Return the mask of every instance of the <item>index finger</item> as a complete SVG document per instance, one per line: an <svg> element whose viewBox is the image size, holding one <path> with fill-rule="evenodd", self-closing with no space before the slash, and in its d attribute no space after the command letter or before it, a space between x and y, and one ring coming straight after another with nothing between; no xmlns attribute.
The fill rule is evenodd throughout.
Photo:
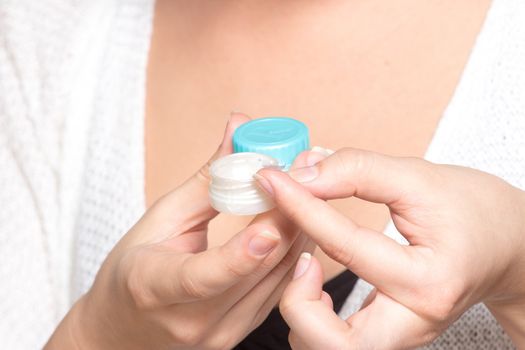
<svg viewBox="0 0 525 350"><path fill-rule="evenodd" d="M358 149L344 148L336 152L313 166L300 168L292 170L289 173L292 178L306 187L316 196L325 199L347 198L353 196L368 201L390 205L405 199L407 193L421 191L432 172L429 171L428 162L417 158L395 157Z"/></svg>
<svg viewBox="0 0 525 350"><path fill-rule="evenodd" d="M280 211L297 225L316 242L325 253L351 270L361 277L377 287L388 291L392 291L406 285L411 280L409 271L412 267L410 254L406 248L381 233L361 227L337 211L324 201L315 197L305 188L293 180L283 172L267 169L259 171L260 176L258 179L272 197Z"/></svg>

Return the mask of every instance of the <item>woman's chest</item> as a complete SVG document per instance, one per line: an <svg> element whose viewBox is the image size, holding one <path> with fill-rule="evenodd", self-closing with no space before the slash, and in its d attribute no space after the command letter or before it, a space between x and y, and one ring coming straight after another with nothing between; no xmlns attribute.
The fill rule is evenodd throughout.
<svg viewBox="0 0 525 350"><path fill-rule="evenodd" d="M478 1L471 4L456 5L408 4L403 8L389 7L383 9L359 7L352 2L309 5L305 2L302 7L276 3L255 9L241 6L189 5L183 2L158 1L148 75L146 131L147 169L150 175L152 191L150 198L155 197L186 177L203 162L216 146L230 110L242 111L253 116L285 115L301 119L310 126L313 144L333 148L352 146L394 154L423 156L441 115L452 95L487 10Z"/></svg>

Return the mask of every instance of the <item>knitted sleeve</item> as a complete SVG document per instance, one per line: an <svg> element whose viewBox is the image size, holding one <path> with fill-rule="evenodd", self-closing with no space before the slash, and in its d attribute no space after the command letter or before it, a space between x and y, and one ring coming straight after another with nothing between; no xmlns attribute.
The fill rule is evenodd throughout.
<svg viewBox="0 0 525 350"><path fill-rule="evenodd" d="M64 295L66 288L61 272L68 263L61 252L67 240L60 236L58 218L60 214L60 197L59 188L65 105L68 93L67 77L72 53L67 49L75 32L75 23L81 9L70 1L13 1L0 1L0 243L0 349L34 349L42 347L65 308Z"/></svg>

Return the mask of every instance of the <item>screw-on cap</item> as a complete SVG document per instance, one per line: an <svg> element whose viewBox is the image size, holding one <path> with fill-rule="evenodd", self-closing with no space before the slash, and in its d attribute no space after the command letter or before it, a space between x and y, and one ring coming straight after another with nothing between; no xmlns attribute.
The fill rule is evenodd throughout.
<svg viewBox="0 0 525 350"><path fill-rule="evenodd" d="M303 123L295 119L283 117L266 118L256 119L242 125L235 131L233 138L233 147L235 153L244 152L251 152L263 154L270 156L278 160L283 167L288 168L293 162L297 155L309 148L309 134L307 126Z"/></svg>

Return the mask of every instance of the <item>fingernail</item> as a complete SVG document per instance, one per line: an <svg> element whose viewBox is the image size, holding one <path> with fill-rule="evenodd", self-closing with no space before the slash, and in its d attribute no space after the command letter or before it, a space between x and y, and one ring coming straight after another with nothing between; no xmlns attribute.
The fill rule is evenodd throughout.
<svg viewBox="0 0 525 350"><path fill-rule="evenodd" d="M254 177L257 181L261 188L271 197L275 196L274 195L273 187L272 186L268 180L262 176L258 174L255 174Z"/></svg>
<svg viewBox="0 0 525 350"><path fill-rule="evenodd" d="M307 270L310 264L312 255L310 253L304 252L303 252L300 257L297 263L294 273L293 279L296 279L302 276Z"/></svg>
<svg viewBox="0 0 525 350"><path fill-rule="evenodd" d="M314 165L315 166L310 166L306 167L293 169L288 172L289 176L296 181L302 183L308 182L312 181L318 177L319 173L318 167Z"/></svg>
<svg viewBox="0 0 525 350"><path fill-rule="evenodd" d="M236 115L244 115L246 114L237 110L232 110L230 113L230 119L231 119Z"/></svg>
<svg viewBox="0 0 525 350"><path fill-rule="evenodd" d="M322 154L327 157L335 153L335 151L327 148L324 148L319 146L315 146L310 149L311 152L314 152Z"/></svg>
<svg viewBox="0 0 525 350"><path fill-rule="evenodd" d="M249 248L250 253L256 256L262 256L266 255L276 247L280 239L279 236L269 231L262 231L262 232L253 237L250 241L248 245L248 250Z"/></svg>
<svg viewBox="0 0 525 350"><path fill-rule="evenodd" d="M317 146L315 146L310 149L306 161L306 165L308 166L312 166L334 153L334 151Z"/></svg>

